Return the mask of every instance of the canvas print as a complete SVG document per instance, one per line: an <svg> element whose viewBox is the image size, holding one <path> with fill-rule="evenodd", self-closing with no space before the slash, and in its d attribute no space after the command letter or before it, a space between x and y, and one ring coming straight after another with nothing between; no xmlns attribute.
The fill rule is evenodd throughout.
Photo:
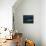
<svg viewBox="0 0 46 46"><path fill-rule="evenodd" d="M32 15L24 15L23 18L23 23L33 23L34 21L34 16Z"/></svg>

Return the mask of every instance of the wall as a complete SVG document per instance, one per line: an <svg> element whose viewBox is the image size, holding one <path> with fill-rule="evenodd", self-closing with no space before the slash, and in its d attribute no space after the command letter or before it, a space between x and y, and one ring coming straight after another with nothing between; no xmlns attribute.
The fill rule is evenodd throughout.
<svg viewBox="0 0 46 46"><path fill-rule="evenodd" d="M46 46L46 0L42 0L41 3L41 16L42 14L41 19L41 36L42 40L41 38L42 42L42 46Z"/></svg>
<svg viewBox="0 0 46 46"><path fill-rule="evenodd" d="M18 31L18 32L22 32L25 38L31 39L35 41L36 45L37 46L41 46L41 1L39 0L23 0L18 6L17 4L17 8L15 4L13 7L13 11L15 22L14 21L15 27ZM23 24L23 15L34 15L34 23L32 24ZM20 1L19 0L19 2L20 2Z"/></svg>
<svg viewBox="0 0 46 46"><path fill-rule="evenodd" d="M12 8L13 4L17 1L15 0L0 0L0 27L6 27L10 29L12 28Z"/></svg>

